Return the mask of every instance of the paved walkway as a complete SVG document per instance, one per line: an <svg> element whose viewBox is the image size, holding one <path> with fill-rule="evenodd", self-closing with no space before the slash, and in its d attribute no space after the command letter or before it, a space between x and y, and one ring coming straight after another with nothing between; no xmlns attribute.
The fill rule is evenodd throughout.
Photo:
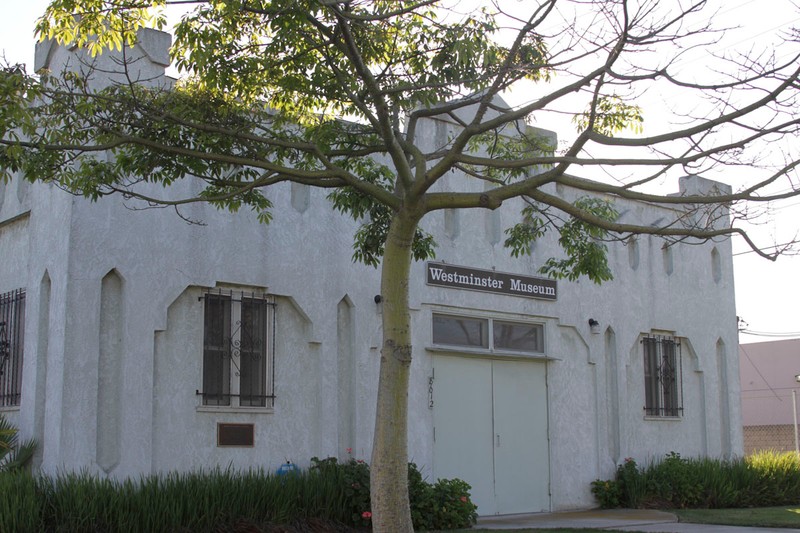
<svg viewBox="0 0 800 533"><path fill-rule="evenodd" d="M519 529L530 528L534 529L551 528L596 528L646 532L683 533L777 533L800 532L800 529L778 528L759 528L679 523L675 514L654 510L617 509L615 510L602 510L498 516L494 517L480 517L474 529Z"/></svg>

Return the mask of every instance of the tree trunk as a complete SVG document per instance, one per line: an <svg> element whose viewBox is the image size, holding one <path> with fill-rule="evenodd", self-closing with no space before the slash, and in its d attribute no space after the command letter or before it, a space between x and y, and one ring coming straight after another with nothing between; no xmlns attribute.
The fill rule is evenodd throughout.
<svg viewBox="0 0 800 533"><path fill-rule="evenodd" d="M376 533L390 532L395 533L413 532L408 495L408 454L407 445L408 389L412 350L409 304L409 275L412 258L412 241L419 219L396 213L389 230L383 259L381 284L383 337L375 428L371 464L371 501L373 529Z"/></svg>

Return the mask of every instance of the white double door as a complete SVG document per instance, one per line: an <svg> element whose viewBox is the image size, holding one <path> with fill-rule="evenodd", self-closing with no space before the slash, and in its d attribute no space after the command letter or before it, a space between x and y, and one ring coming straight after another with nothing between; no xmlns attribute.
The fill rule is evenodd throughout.
<svg viewBox="0 0 800 533"><path fill-rule="evenodd" d="M437 354L434 358L433 403L434 435L434 478L461 478L472 486L472 499L481 515L524 513L549 511L549 450L547 412L546 363L539 361L515 360L495 360Z"/></svg>

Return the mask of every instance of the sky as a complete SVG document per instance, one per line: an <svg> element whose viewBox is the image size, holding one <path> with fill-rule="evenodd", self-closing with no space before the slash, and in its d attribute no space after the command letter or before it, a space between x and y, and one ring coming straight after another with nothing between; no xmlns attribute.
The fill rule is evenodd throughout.
<svg viewBox="0 0 800 533"><path fill-rule="evenodd" d="M740 333L740 343L762 342L784 338L788 336L800 338L800 273L800 256L787 255L770 262L749 251L743 242L735 239L733 243L737 313L747 324L748 331L764 333L769 335L755 335ZM710 0L720 3L719 17L724 25L738 28L730 32L728 39L744 46L761 44L774 29L800 26L800 8L793 6L792 0ZM32 71L35 41L34 36L35 22L47 5L47 0L0 0L0 49L8 63L24 63L28 65L28 72ZM776 205L758 227L751 228L751 232L765 245L782 243L800 237L800 197ZM548 124L539 124L547 129Z"/></svg>

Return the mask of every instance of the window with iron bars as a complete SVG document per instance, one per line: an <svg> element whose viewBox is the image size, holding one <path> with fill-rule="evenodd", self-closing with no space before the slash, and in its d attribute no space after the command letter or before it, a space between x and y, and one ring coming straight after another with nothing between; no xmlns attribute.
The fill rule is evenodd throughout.
<svg viewBox="0 0 800 533"><path fill-rule="evenodd" d="M21 395L24 337L25 298L25 292L22 288L9 292L0 294L0 407L19 407Z"/></svg>
<svg viewBox="0 0 800 533"><path fill-rule="evenodd" d="M202 391L198 390L203 406L244 407L273 407L274 397L274 304L271 297L254 293L218 291L206 293L202 298L204 302L204 333Z"/></svg>
<svg viewBox="0 0 800 533"><path fill-rule="evenodd" d="M646 416L657 417L679 417L683 414L682 397L682 378L680 344L675 338L663 336L647 336L642 339L644 355L645 401L644 411Z"/></svg>

